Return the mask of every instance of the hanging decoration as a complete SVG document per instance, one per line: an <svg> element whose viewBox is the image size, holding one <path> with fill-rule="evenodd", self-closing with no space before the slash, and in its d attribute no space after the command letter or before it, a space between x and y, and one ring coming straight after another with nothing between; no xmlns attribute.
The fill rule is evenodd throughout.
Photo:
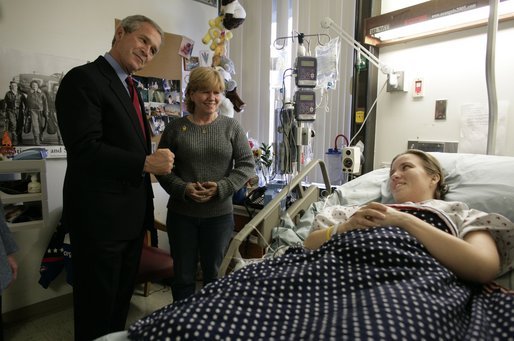
<svg viewBox="0 0 514 341"><path fill-rule="evenodd" d="M232 30L240 26L245 20L246 16L246 12L238 0L222 0L220 15L213 19L209 20L209 29L202 39L202 43L209 46L210 50L214 53L212 60L212 66L218 69L225 80L226 90L225 97L230 101L225 101L225 105L222 108L222 114L233 117L234 111L242 112L245 105L244 101L240 98L237 92L237 83L232 79L232 75L236 72L232 61L228 58L226 48L227 43L233 37Z"/></svg>

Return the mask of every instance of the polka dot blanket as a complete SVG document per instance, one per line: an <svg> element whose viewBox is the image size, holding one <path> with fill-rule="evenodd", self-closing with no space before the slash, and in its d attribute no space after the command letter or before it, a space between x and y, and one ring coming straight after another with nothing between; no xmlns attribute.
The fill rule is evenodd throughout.
<svg viewBox="0 0 514 341"><path fill-rule="evenodd" d="M282 256L249 265L208 285L196 294L186 299L167 306L132 324L128 331L129 338L136 340L397 340L512 340L514 336L514 295L502 290L463 282L436 261L416 239L396 226L356 230L335 236L314 252L299 247L291 248ZM444 224L436 214L424 213L424 219L444 230Z"/></svg>

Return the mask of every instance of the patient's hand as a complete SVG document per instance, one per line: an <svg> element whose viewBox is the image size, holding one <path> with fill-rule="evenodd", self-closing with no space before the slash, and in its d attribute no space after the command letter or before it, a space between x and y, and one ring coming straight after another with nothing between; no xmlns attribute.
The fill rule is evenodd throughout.
<svg viewBox="0 0 514 341"><path fill-rule="evenodd" d="M364 228L375 227L384 225L384 220L386 216L386 212L389 208L387 206L380 203L373 202L364 206L363 206L358 210L345 222L339 225L337 229L337 233L342 233L350 231L359 228Z"/></svg>
<svg viewBox="0 0 514 341"><path fill-rule="evenodd" d="M386 206L386 210L384 216L380 221L383 226L397 226L405 229L407 227L415 221L421 220L415 216L411 214L398 210L392 207Z"/></svg>

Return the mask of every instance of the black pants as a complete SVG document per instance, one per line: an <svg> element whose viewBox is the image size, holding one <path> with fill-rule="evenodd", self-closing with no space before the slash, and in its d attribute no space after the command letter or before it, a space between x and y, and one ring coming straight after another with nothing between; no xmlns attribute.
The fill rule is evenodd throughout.
<svg viewBox="0 0 514 341"><path fill-rule="evenodd" d="M173 300L177 301L188 297L195 293L197 265L199 256L201 265L204 285L216 280L219 267L222 261L233 232L234 224L233 214L229 214L210 218L201 218L184 216L170 212L167 217L167 228L170 244L170 248L174 264L174 276L172 282L172 290Z"/></svg>
<svg viewBox="0 0 514 341"><path fill-rule="evenodd" d="M143 240L143 235L137 239L125 241L109 241L79 238L72 235L71 240L72 248L73 282L74 320L75 341L91 340L112 332L124 330L139 264Z"/></svg>

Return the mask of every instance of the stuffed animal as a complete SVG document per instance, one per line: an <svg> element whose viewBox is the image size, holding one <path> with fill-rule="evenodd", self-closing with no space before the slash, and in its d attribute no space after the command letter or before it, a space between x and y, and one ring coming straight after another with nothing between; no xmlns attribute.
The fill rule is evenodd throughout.
<svg viewBox="0 0 514 341"><path fill-rule="evenodd" d="M223 26L223 16L219 16L209 21L209 28L207 32L202 39L202 43L206 45L210 44L210 48L214 53L216 55L220 55L220 56L225 54L225 43L233 37L232 33Z"/></svg>
<svg viewBox="0 0 514 341"><path fill-rule="evenodd" d="M223 15L223 24L226 29L231 30L236 28L240 26L244 21L246 17L246 13L243 7L238 0L222 0L221 12Z"/></svg>
<svg viewBox="0 0 514 341"><path fill-rule="evenodd" d="M222 76L225 81L225 95L233 105L233 109L237 112L241 112L246 104L241 99L237 93L237 82L231 78L234 73L235 75L235 68L233 63L227 56L221 55L213 55L212 65Z"/></svg>
<svg viewBox="0 0 514 341"><path fill-rule="evenodd" d="M7 130L3 132L2 140L0 150L0 160L2 160L5 158L11 158L15 155L16 151L15 147L12 146L12 142L8 132Z"/></svg>
<svg viewBox="0 0 514 341"><path fill-rule="evenodd" d="M239 112L243 111L245 106L246 106L245 102L242 100L237 92L237 88L235 88L231 91L226 91L225 95L230 101L233 105L235 111Z"/></svg>
<svg viewBox="0 0 514 341"><path fill-rule="evenodd" d="M206 45L210 44L210 48L215 55L225 55L225 44L234 36L230 30L237 28L243 23L246 17L246 12L238 0L222 0L221 15L213 19L209 20L209 29L202 39L202 43Z"/></svg>
<svg viewBox="0 0 514 341"><path fill-rule="evenodd" d="M218 108L220 114L226 116L233 118L234 116L234 107L232 103L227 97L223 96L222 97Z"/></svg>
<svg viewBox="0 0 514 341"><path fill-rule="evenodd" d="M215 54L212 59L212 65L222 76L225 81L225 87L227 91L233 90L238 84L232 79L232 75L235 74L235 68L233 63L227 56L221 55L217 55Z"/></svg>

